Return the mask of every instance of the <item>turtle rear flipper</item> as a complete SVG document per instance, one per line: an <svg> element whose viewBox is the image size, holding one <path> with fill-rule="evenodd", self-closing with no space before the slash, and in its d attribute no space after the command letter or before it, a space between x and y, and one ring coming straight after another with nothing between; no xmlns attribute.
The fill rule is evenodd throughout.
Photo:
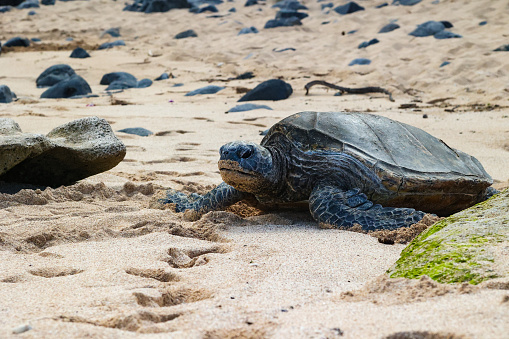
<svg viewBox="0 0 509 339"><path fill-rule="evenodd" d="M384 229L392 230L402 227L408 227L418 222L424 217L425 213L409 208L401 208L383 207L368 200L367 196L358 189L345 191L333 186L318 186L313 191L309 199L309 205L312 216L319 222L321 226L350 228L357 224L361 226L364 231L368 231Z"/></svg>
<svg viewBox="0 0 509 339"><path fill-rule="evenodd" d="M174 204L175 212L187 212L188 219L196 220L209 211L221 210L245 198L250 194L240 191L223 182L220 185L208 192L203 196L196 194L187 195L181 192L171 189L166 192L166 197L158 201L164 204Z"/></svg>

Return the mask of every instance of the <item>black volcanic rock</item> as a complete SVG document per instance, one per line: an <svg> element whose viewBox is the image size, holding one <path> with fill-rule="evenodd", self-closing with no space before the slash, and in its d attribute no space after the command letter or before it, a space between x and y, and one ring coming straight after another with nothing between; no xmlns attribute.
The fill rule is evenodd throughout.
<svg viewBox="0 0 509 339"><path fill-rule="evenodd" d="M271 100L275 101L287 99L293 92L291 85L282 80L278 79L272 79L261 83L252 90L246 93L238 102L248 101L265 100Z"/></svg>
<svg viewBox="0 0 509 339"><path fill-rule="evenodd" d="M45 70L40 74L36 80L36 86L40 88L43 87L48 87L52 86L61 81L67 80L77 73L68 65L64 64L58 64L50 67Z"/></svg>
<svg viewBox="0 0 509 339"><path fill-rule="evenodd" d="M196 37L198 36L196 32L194 30L190 29L183 32L178 33L174 38L177 39L182 39L192 37Z"/></svg>
<svg viewBox="0 0 509 339"><path fill-rule="evenodd" d="M398 24L394 23L390 23L382 27L378 33L387 33L395 30L401 27Z"/></svg>
<svg viewBox="0 0 509 339"><path fill-rule="evenodd" d="M30 40L25 38L18 37L14 37L6 41L4 45L2 46L7 47L28 47L30 44Z"/></svg>
<svg viewBox="0 0 509 339"><path fill-rule="evenodd" d="M355 12L364 10L364 7L361 6L354 2L350 2L344 5L338 6L333 10L339 14L343 15L350 14Z"/></svg>
<svg viewBox="0 0 509 339"><path fill-rule="evenodd" d="M10 103L16 97L14 93L12 92L11 91L9 87L5 85L0 85L0 103Z"/></svg>
<svg viewBox="0 0 509 339"><path fill-rule="evenodd" d="M266 23L264 27L266 29L280 27L286 27L291 26L302 25L302 23L299 18L293 17L289 17L291 18L279 19L272 19L266 22Z"/></svg>
<svg viewBox="0 0 509 339"><path fill-rule="evenodd" d="M78 75L72 75L69 79L60 81L51 87L41 94L41 98L71 98L75 96L79 96L86 95L92 92L92 91L89 85L83 78Z"/></svg>
<svg viewBox="0 0 509 339"><path fill-rule="evenodd" d="M72 58L86 58L90 57L89 53L87 51L80 47L77 47L77 48L73 50L70 56Z"/></svg>

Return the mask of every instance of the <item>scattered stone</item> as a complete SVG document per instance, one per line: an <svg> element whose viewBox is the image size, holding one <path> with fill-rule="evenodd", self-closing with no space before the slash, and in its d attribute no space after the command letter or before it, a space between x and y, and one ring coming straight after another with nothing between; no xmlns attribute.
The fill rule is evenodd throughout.
<svg viewBox="0 0 509 339"><path fill-rule="evenodd" d="M182 83L176 83L171 87L181 87L185 84Z"/></svg>
<svg viewBox="0 0 509 339"><path fill-rule="evenodd" d="M15 94L11 92L10 88L8 86L4 85L0 85L0 103L8 103L12 102L13 99L16 98Z"/></svg>
<svg viewBox="0 0 509 339"><path fill-rule="evenodd" d="M75 39L71 37L68 37L64 40L68 41L72 41Z"/></svg>
<svg viewBox="0 0 509 339"><path fill-rule="evenodd" d="M494 51L509 51L509 44L505 44L507 45L503 45L495 49Z"/></svg>
<svg viewBox="0 0 509 339"><path fill-rule="evenodd" d="M0 118L0 180L6 182L12 182L55 187L71 184L86 177L106 171L114 167L125 157L126 147L114 134L106 120L96 117L88 117L69 122L54 129L45 136L41 134L22 133L18 124L10 118Z"/></svg>
<svg viewBox="0 0 509 339"><path fill-rule="evenodd" d="M194 30L190 29L177 34L174 38L177 39L182 39L192 37L198 37L197 33Z"/></svg>
<svg viewBox="0 0 509 339"><path fill-rule="evenodd" d="M279 49L275 48L271 51L279 53L281 52L290 51L296 51L296 49L291 47L287 48L283 48L278 50Z"/></svg>
<svg viewBox="0 0 509 339"><path fill-rule="evenodd" d="M210 12L215 13L219 12L216 6L210 4L200 8L196 7L192 7L190 10L190 12L196 13L198 14L206 12Z"/></svg>
<svg viewBox="0 0 509 339"><path fill-rule="evenodd" d="M39 5L39 1L37 0L27 0L23 2L16 7L18 9L39 8L40 7Z"/></svg>
<svg viewBox="0 0 509 339"><path fill-rule="evenodd" d="M375 38L369 41L362 42L358 47L360 49L365 48L371 45L373 45L379 43L379 40Z"/></svg>
<svg viewBox="0 0 509 339"><path fill-rule="evenodd" d="M307 10L308 8L300 3L299 1L295 0L284 0L278 2L271 7L274 8L278 8L283 9L296 11L299 10Z"/></svg>
<svg viewBox="0 0 509 339"><path fill-rule="evenodd" d="M397 5L412 6L421 2L423 0L394 0L392 4L393 5Z"/></svg>
<svg viewBox="0 0 509 339"><path fill-rule="evenodd" d="M503 254L509 245L509 229L507 225L509 221L509 190L507 189L485 201L465 210L455 214L436 223L418 237L403 250L399 259L388 272L391 278L400 277L415 279L425 275L440 283L459 283L466 282L473 284L496 278L509 278L509 266Z"/></svg>
<svg viewBox="0 0 509 339"><path fill-rule="evenodd" d="M26 38L16 37L10 39L2 46L7 47L28 47L30 44L30 40Z"/></svg>
<svg viewBox="0 0 509 339"><path fill-rule="evenodd" d="M47 6L51 5L55 5L56 0L41 0L41 4Z"/></svg>
<svg viewBox="0 0 509 339"><path fill-rule="evenodd" d="M281 10L277 12L276 15L275 19L278 20L278 19L293 18L293 17L297 18L301 20L309 16L307 13L300 12L289 10Z"/></svg>
<svg viewBox="0 0 509 339"><path fill-rule="evenodd" d="M441 62L443 63L439 66L440 68L450 64L450 62L448 61L443 61L445 62Z"/></svg>
<svg viewBox="0 0 509 339"><path fill-rule="evenodd" d="M32 329L32 326L28 324L24 324L17 327L12 330L12 334L19 334L24 333Z"/></svg>
<svg viewBox="0 0 509 339"><path fill-rule="evenodd" d="M72 58L86 58L90 57L89 53L87 51L80 47L77 47L77 48L73 50L70 56Z"/></svg>
<svg viewBox="0 0 509 339"><path fill-rule="evenodd" d="M71 97L86 95L92 92L92 91L88 83L80 76L75 74L69 78L61 81L57 83L51 87L41 94L41 98L73 98Z"/></svg>
<svg viewBox="0 0 509 339"><path fill-rule="evenodd" d="M230 80L244 80L253 78L256 76L252 73L254 72L245 72Z"/></svg>
<svg viewBox="0 0 509 339"><path fill-rule="evenodd" d="M106 89L107 91L116 90L121 90L131 88L135 88L138 86L138 82L136 78L132 74L125 72L114 72L103 75L100 81L100 85L110 85Z"/></svg>
<svg viewBox="0 0 509 339"><path fill-rule="evenodd" d="M335 8L334 9L335 12L342 15L350 14L355 12L364 10L364 7L361 6L354 2L350 2L344 5L338 6Z"/></svg>
<svg viewBox="0 0 509 339"><path fill-rule="evenodd" d="M333 8L334 4L331 2L326 4L321 4L321 9L322 11L327 8Z"/></svg>
<svg viewBox="0 0 509 339"><path fill-rule="evenodd" d="M154 80L156 81L165 80L170 78L168 73L164 72L166 73L163 73L158 77Z"/></svg>
<svg viewBox="0 0 509 339"><path fill-rule="evenodd" d="M387 33L395 30L401 27L398 24L394 23L390 23L382 27L378 33Z"/></svg>
<svg viewBox="0 0 509 339"><path fill-rule="evenodd" d="M299 18L293 17L289 17L291 18L279 19L272 19L266 22L266 23L264 27L266 29L280 27L287 27L291 26L302 25L302 23Z"/></svg>
<svg viewBox="0 0 509 339"><path fill-rule="evenodd" d="M146 78L137 82L137 88L146 88L151 86L153 82L152 81L152 80Z"/></svg>
<svg viewBox="0 0 509 339"><path fill-rule="evenodd" d="M67 80L77 73L68 65L64 64L58 64L50 67L45 70L40 74L36 80L36 86L39 88L52 86L63 80Z"/></svg>
<svg viewBox="0 0 509 339"><path fill-rule="evenodd" d="M109 35L112 37L119 37L121 36L120 32L120 28L118 27L114 27L116 28L110 28L104 31L100 34L100 38L102 38L106 35L108 34Z"/></svg>
<svg viewBox="0 0 509 339"><path fill-rule="evenodd" d="M186 0L135 0L132 4L126 5L123 10L126 11L131 11L148 13L159 12L166 12L173 9L186 8L191 8L191 4Z"/></svg>
<svg viewBox="0 0 509 339"><path fill-rule="evenodd" d="M379 5L378 5L374 7L378 9L380 8L387 7L388 5L388 3L386 2L384 3L383 3Z"/></svg>
<svg viewBox="0 0 509 339"><path fill-rule="evenodd" d="M98 48L98 50L107 49L114 48L112 47L119 46L124 46L126 45L124 41L122 40L117 40L113 42L108 42L101 44Z"/></svg>
<svg viewBox="0 0 509 339"><path fill-rule="evenodd" d="M249 103L244 104L238 105L228 110L227 113L231 113L248 111L253 110L260 109L264 109L271 110L273 109L266 105L261 105Z"/></svg>
<svg viewBox="0 0 509 339"><path fill-rule="evenodd" d="M36 15L38 13L36 12L32 10L33 11L29 11L28 14L30 16Z"/></svg>
<svg viewBox="0 0 509 339"><path fill-rule="evenodd" d="M233 13L237 12L236 11L236 8L233 7L229 9L228 12Z"/></svg>
<svg viewBox="0 0 509 339"><path fill-rule="evenodd" d="M349 63L349 66L358 65L368 65L372 62L371 61L370 59L362 58L357 58L353 60Z"/></svg>
<svg viewBox="0 0 509 339"><path fill-rule="evenodd" d="M250 34L256 34L260 32L255 28L257 27L252 26L250 27L246 27L241 29L237 35Z"/></svg>
<svg viewBox="0 0 509 339"><path fill-rule="evenodd" d="M487 21L481 21L480 23L479 21L479 26L483 26L487 24Z"/></svg>
<svg viewBox="0 0 509 339"><path fill-rule="evenodd" d="M132 128L127 128L120 130L116 131L119 132L136 135L144 137L151 135L153 135L153 132L144 128L139 127L136 127Z"/></svg>
<svg viewBox="0 0 509 339"><path fill-rule="evenodd" d="M444 30L442 31L437 33L433 36L437 39L443 39L458 38L462 38L462 36L461 35L448 31Z"/></svg>
<svg viewBox="0 0 509 339"><path fill-rule="evenodd" d="M31 38L30 40L33 42L41 42L41 39L39 38Z"/></svg>
<svg viewBox="0 0 509 339"><path fill-rule="evenodd" d="M209 85L189 92L184 96L188 96L203 95L210 94L214 94L224 89L226 87L217 86L213 85Z"/></svg>
<svg viewBox="0 0 509 339"><path fill-rule="evenodd" d="M258 1L256 0L247 0L244 6L247 7L255 5L259 4L258 3Z"/></svg>
<svg viewBox="0 0 509 339"><path fill-rule="evenodd" d="M434 35L442 31L446 28L444 24L444 23L436 21L429 21L422 24L418 25L416 29L410 33L408 34L417 37L425 37Z"/></svg>
<svg viewBox="0 0 509 339"><path fill-rule="evenodd" d="M274 101L287 99L293 92L291 85L282 80L278 79L272 79L261 83L252 90L246 93L238 102L248 101L265 100L272 100Z"/></svg>
<svg viewBox="0 0 509 339"><path fill-rule="evenodd" d="M0 6L0 13L4 13L10 11L12 7L10 6Z"/></svg>

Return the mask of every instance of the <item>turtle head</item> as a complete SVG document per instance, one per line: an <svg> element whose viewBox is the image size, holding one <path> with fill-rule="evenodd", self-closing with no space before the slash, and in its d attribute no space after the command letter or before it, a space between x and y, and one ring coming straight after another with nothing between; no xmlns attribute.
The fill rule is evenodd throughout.
<svg viewBox="0 0 509 339"><path fill-rule="evenodd" d="M272 154L268 149L254 143L242 141L234 141L222 146L220 150L220 159L218 165L223 181L240 191L251 193L257 195L262 194L266 194L274 190L279 180L277 173L274 169Z"/></svg>

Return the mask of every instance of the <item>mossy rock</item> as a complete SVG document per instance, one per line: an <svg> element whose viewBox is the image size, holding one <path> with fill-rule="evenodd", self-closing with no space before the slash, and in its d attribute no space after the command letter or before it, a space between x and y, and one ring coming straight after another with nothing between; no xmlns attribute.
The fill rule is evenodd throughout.
<svg viewBox="0 0 509 339"><path fill-rule="evenodd" d="M465 282L476 284L489 279L509 277L509 261L507 257L507 248L509 248L509 188L488 200L451 216L436 223L411 242L402 252L400 258L387 272L391 278L401 277L410 278L419 278L425 274L434 280L443 283L456 283Z"/></svg>

